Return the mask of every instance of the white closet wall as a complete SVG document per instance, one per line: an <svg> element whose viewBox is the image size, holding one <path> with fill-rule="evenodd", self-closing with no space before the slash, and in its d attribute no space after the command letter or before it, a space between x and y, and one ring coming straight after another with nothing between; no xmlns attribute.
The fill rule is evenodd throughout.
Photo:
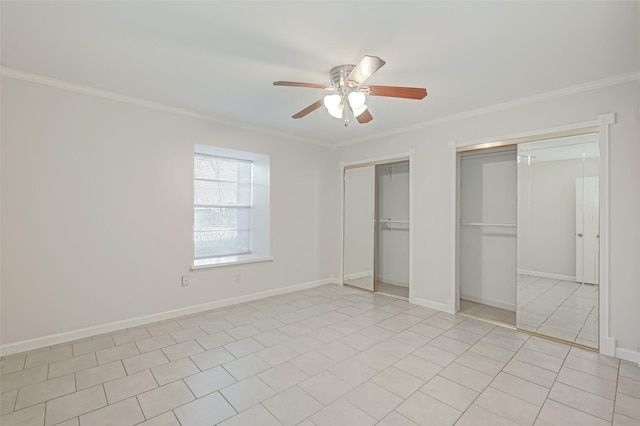
<svg viewBox="0 0 640 426"><path fill-rule="evenodd" d="M460 157L460 277L460 294L463 299L516 311L516 249L517 183L516 148L512 147L495 151L462 153Z"/></svg>
<svg viewBox="0 0 640 426"><path fill-rule="evenodd" d="M376 226L377 238L376 250L377 262L377 280L387 283L405 287L409 287L409 223L392 223L396 221L409 221L409 164L399 164L389 166L380 166L376 167L377 207L377 222ZM391 223L384 221L391 219Z"/></svg>

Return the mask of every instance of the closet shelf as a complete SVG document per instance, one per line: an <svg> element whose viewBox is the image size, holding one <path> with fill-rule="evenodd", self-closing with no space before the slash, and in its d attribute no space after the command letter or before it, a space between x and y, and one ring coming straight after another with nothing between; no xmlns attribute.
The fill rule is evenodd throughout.
<svg viewBox="0 0 640 426"><path fill-rule="evenodd" d="M377 222L382 223L396 223L409 224L409 222L410 221L389 220L391 219L382 219Z"/></svg>

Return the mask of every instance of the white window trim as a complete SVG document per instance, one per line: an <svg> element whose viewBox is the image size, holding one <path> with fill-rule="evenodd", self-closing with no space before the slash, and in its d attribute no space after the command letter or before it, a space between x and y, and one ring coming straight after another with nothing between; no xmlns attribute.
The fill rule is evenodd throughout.
<svg viewBox="0 0 640 426"><path fill-rule="evenodd" d="M215 258L211 258L212 263L200 265L192 265L190 269L192 271L203 269L214 268L254 263L270 262L275 260L273 257L259 257L252 254L246 254L244 255L227 256Z"/></svg>

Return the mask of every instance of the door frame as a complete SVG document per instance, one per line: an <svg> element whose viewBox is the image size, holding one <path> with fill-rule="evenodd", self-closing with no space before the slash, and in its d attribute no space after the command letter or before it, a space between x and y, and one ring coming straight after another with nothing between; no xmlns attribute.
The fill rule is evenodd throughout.
<svg viewBox="0 0 640 426"><path fill-rule="evenodd" d="M373 165L373 166L400 161L409 161L409 303L415 303L414 271L414 244L415 240L414 219L414 164L415 147L406 152L366 159L347 162L339 161L340 171L340 253L340 274L338 279L339 285L344 285L344 189L344 171L349 168Z"/></svg>
<svg viewBox="0 0 640 426"><path fill-rule="evenodd" d="M597 132L599 136L600 154L600 243L599 278L599 352L606 355L615 356L615 339L610 337L610 326L609 247L609 143L610 126L616 122L615 112L597 116L597 120L577 123L502 136L460 142L454 141L449 141L450 159L450 215L452 219L450 223L451 256L450 275L450 298L449 303L450 313L455 313L459 311L460 283L458 269L459 247L460 243L459 214L458 210L460 191L459 183L460 163L459 152L475 149L482 149L516 144L524 142L557 138L576 134Z"/></svg>

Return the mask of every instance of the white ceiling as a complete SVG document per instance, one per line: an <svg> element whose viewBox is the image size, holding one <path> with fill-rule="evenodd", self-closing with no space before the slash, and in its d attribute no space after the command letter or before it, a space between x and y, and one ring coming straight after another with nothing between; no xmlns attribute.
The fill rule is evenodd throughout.
<svg viewBox="0 0 640 426"><path fill-rule="evenodd" d="M2 66L153 101L327 145L338 145L400 131L437 118L640 70L639 1L507 2L405 2L401 1L245 2L115 2L1 1ZM367 101L374 119L370 124L345 127L322 108L297 121L290 116L324 96L323 90L272 86L273 81L282 80L327 83L329 68L344 63L356 63L366 54L379 56L388 63L367 81L372 84L426 87L430 94L422 101L372 97Z"/></svg>

